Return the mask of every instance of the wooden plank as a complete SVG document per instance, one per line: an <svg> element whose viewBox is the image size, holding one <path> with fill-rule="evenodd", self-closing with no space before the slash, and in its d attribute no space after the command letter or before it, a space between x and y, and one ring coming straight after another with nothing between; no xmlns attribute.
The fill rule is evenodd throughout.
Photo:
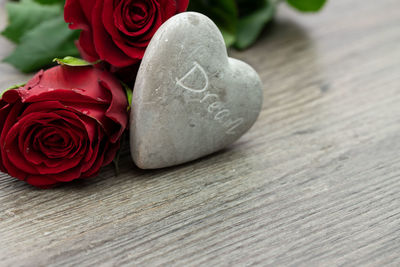
<svg viewBox="0 0 400 267"><path fill-rule="evenodd" d="M170 266L291 265L295 266L324 265L400 265L400 63L400 12L398 0L367 1L363 0L337 0L330 2L321 14L310 16L299 15L285 6L280 9L276 22L255 46L245 52L230 52L234 56L255 65L265 84L265 106L255 127L238 142L224 151L190 164L158 171L140 171L131 162L127 147L123 154L121 175L117 177L109 166L96 178L45 191L35 189L4 174L0 174L0 261L2 266L73 265L118 265ZM2 88L27 78L8 65L0 64L0 84ZM12 48L4 39L0 39L0 57L6 56ZM0 23L4 23L4 10L0 8Z"/></svg>

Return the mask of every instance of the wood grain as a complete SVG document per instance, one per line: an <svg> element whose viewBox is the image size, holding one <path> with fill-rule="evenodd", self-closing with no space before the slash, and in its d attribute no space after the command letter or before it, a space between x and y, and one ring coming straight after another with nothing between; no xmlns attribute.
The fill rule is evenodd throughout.
<svg viewBox="0 0 400 267"><path fill-rule="evenodd" d="M244 266L252 265L273 266L400 266L400 4L398 0L332 0L320 14L310 16L298 14L283 5L279 11L277 19L255 46L245 52L231 51L232 55L250 63L259 71L265 84L265 104L260 118L255 127L238 142L224 151L190 164L157 171L142 171L133 166L126 148L122 158L122 174L116 177L112 167L105 168L97 178L77 182L52 190L37 190L4 174L0 175L0 266L90 266L94 265L113 266L135 265L144 266ZM0 63L0 84L2 88L28 78L7 65ZM0 38L0 57L7 55L13 47L6 41ZM0 24L5 24L4 9L0 8Z"/></svg>

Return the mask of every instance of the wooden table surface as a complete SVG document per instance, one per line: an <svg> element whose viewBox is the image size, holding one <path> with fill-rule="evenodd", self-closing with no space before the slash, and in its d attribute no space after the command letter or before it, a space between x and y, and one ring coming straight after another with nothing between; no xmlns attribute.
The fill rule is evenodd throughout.
<svg viewBox="0 0 400 267"><path fill-rule="evenodd" d="M69 266L109 265L170 266L239 266L256 265L329 266L338 265L361 266L400 265L400 0L331 0L322 13L315 15L300 15L282 4L274 27L269 27L256 46L244 52L231 51L231 55L249 62L258 70L265 84L264 108L258 121L248 134L224 151L186 165L157 171L141 171L134 166L126 148L122 158L122 172L117 178L112 167L106 167L97 178L77 182L51 190L38 190L4 174L0 174L0 266L64 265ZM0 87L4 88L28 79L9 66L0 63ZM8 54L13 47L5 40L0 38L0 58ZM0 10L0 25L6 24L3 4Z"/></svg>

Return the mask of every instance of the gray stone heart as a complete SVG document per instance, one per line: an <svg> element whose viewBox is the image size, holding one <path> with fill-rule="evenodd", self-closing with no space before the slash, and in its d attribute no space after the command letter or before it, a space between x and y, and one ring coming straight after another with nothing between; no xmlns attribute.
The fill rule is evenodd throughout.
<svg viewBox="0 0 400 267"><path fill-rule="evenodd" d="M130 136L132 157L137 166L144 169L154 169L173 166L194 160L220 150L237 140L254 124L261 110L263 98L261 80L253 68L241 61L228 57L222 35L215 24L207 17L198 13L187 12L175 16L162 25L149 44L139 70L134 90L132 106Z"/></svg>

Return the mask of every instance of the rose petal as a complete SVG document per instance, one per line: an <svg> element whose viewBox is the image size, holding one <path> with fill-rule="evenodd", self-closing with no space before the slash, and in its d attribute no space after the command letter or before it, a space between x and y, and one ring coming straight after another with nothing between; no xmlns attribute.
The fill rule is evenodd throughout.
<svg viewBox="0 0 400 267"><path fill-rule="evenodd" d="M99 86L98 81L100 75L103 71L89 67L79 67L57 66L48 70L41 75L38 82L28 90L19 90L23 102L37 102L49 100L61 100L76 102L82 102L105 103L109 102L110 97L107 91ZM82 98L81 96L90 97L93 101L87 98Z"/></svg>
<svg viewBox="0 0 400 267"><path fill-rule="evenodd" d="M91 155L85 158L85 160L82 165L82 172L83 172L82 176L87 177L85 173L92 172L96 172L100 169L101 165L96 164L95 162L101 160L101 156L99 156L99 153L104 153L104 145L101 144L101 141L105 142L105 140L103 140L104 135L100 127L98 126L97 130L98 134L97 139L91 143L92 152L93 151ZM103 151L99 150L103 149Z"/></svg>
<svg viewBox="0 0 400 267"><path fill-rule="evenodd" d="M161 12L158 11L159 5L151 1L147 11L148 13L144 14L143 25L139 24L139 25L134 22L131 17L128 16L131 14L124 14L128 11L122 11L125 9L131 9L130 5L123 1L121 1L119 5L114 10L104 9L103 14L103 20L106 30L114 37L116 41L121 42L124 44L124 39L129 40L132 45L135 46L135 41L138 42L139 38L145 39L149 41L154 33L161 24L162 23L161 18L157 15ZM121 31L126 36L120 35ZM135 4L140 6L141 2ZM129 29L127 28L127 24L129 25Z"/></svg>
<svg viewBox="0 0 400 267"><path fill-rule="evenodd" d="M179 13L186 11L187 8L189 4L189 0L175 0L177 4L177 8L176 12Z"/></svg>
<svg viewBox="0 0 400 267"><path fill-rule="evenodd" d="M0 146L3 168L11 175L22 180L24 180L26 176L26 174L17 168L10 162L8 158L8 154L9 152L5 146L5 141L9 132L10 128L14 126L18 116L23 106L23 105L19 100L12 105L7 117L3 125L0 138ZM4 99L4 95L8 94L7 93L7 91L3 96L3 100ZM15 90L10 90L9 92Z"/></svg>
<svg viewBox="0 0 400 267"><path fill-rule="evenodd" d="M133 58L141 59L144 55L145 49L154 34L162 23L162 19L159 9L159 3L151 1L151 3L153 6L153 14L147 14L152 17L148 24L144 27L135 32L125 32L128 36L122 34L115 25L115 19L121 28L123 24L123 18L118 19L118 14L114 13L112 9L108 8L103 8L102 21L104 26L112 38L115 45L119 47L124 53ZM110 5L111 0L106 0L105 5Z"/></svg>
<svg viewBox="0 0 400 267"><path fill-rule="evenodd" d="M160 15L163 21L164 22L177 13L177 4L176 0L160 0L159 3L161 11L161 13Z"/></svg>
<svg viewBox="0 0 400 267"><path fill-rule="evenodd" d="M44 189L50 188L59 183L58 181L44 176L31 175L26 178L26 182L34 186Z"/></svg>
<svg viewBox="0 0 400 267"><path fill-rule="evenodd" d="M90 28L87 17L84 12L81 3L81 1L77 0L67 0L64 7L64 18L67 23L69 23L69 27L72 29L80 29L87 30ZM92 1L86 0L86 2L90 2Z"/></svg>
<svg viewBox="0 0 400 267"><path fill-rule="evenodd" d="M115 88L116 84L114 79L110 79L110 74L105 72L101 76L101 83L104 88L110 91L112 95L112 99L109 108L106 112L106 116L115 122L119 124L119 129L113 129L117 131L114 136L113 134L110 141L113 142L120 138L126 127L127 126L128 118L126 109L127 105L127 100L125 94L122 90L114 90L111 88Z"/></svg>
<svg viewBox="0 0 400 267"><path fill-rule="evenodd" d="M84 59L90 62L95 62L99 60L99 56L96 50L94 45L93 34L92 30L87 30L81 32L79 40L76 44L77 47L81 54Z"/></svg>
<svg viewBox="0 0 400 267"><path fill-rule="evenodd" d="M95 47L101 59L105 60L115 66L120 67L125 67L136 63L136 62L141 59L128 56L119 49L113 41L110 35L106 31L102 22L102 18L103 4L106 5L107 1L103 2L98 0L94 8L92 20Z"/></svg>

